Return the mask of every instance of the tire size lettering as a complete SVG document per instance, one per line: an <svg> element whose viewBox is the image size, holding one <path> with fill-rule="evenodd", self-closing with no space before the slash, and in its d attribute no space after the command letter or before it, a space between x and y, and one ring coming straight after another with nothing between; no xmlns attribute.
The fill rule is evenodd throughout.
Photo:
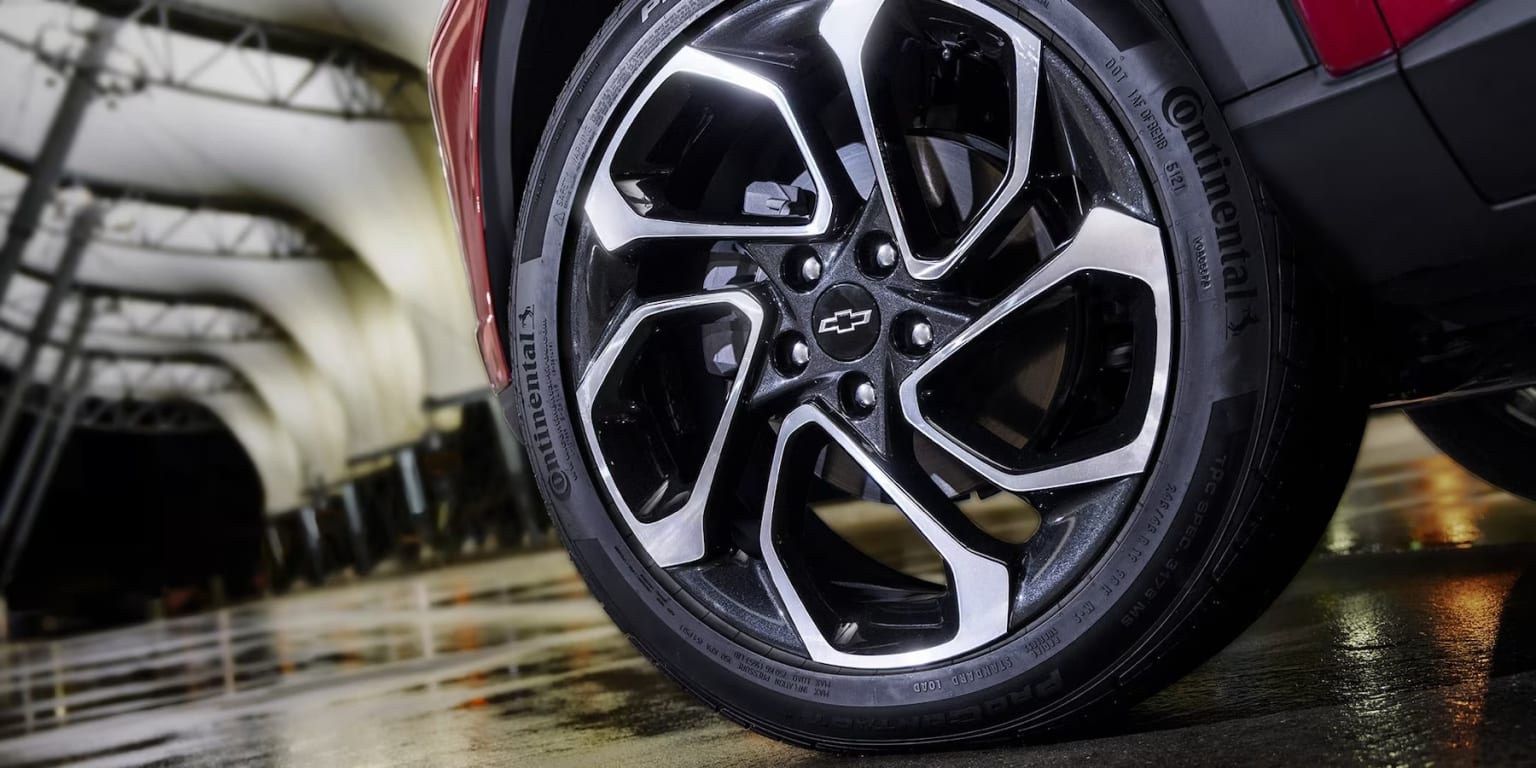
<svg viewBox="0 0 1536 768"><path fill-rule="evenodd" d="M1178 491L1178 487L1173 484L1167 484L1158 502L1152 510L1146 523L1141 529L1136 540L1140 544L1147 547L1152 546L1153 538L1159 535L1163 528L1167 516L1171 514Z"/></svg>
<svg viewBox="0 0 1536 768"><path fill-rule="evenodd" d="M1084 601L1073 613L1075 621L1080 624L1084 623L1096 612L1097 608L1095 604L1091 601Z"/></svg>
<svg viewBox="0 0 1536 768"><path fill-rule="evenodd" d="M1115 568L1104 576L1102 580L1099 584L1099 588L1102 594L1106 597L1110 597L1115 593L1126 578L1126 574L1124 570L1119 568Z"/></svg>

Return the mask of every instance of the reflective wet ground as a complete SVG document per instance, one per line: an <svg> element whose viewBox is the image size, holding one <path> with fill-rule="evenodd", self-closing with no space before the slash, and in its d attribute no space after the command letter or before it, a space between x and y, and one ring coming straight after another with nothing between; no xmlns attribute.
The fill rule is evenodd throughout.
<svg viewBox="0 0 1536 768"><path fill-rule="evenodd" d="M213 614L50 643L0 646L0 766L220 765L797 766L848 762L770 742L715 717L656 674L606 621L560 552L543 552L502 561L291 596ZM1347 497L1310 565L1261 621L1203 668L1087 739L1028 748L857 762L861 765L1033 765L1063 761L1100 764L1536 764L1536 507L1490 488L1427 448L1402 418L1378 419Z"/></svg>

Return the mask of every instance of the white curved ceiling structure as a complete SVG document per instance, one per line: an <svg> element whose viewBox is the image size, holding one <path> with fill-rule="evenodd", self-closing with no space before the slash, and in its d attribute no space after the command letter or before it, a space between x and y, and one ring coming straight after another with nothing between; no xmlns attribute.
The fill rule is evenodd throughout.
<svg viewBox="0 0 1536 768"><path fill-rule="evenodd" d="M200 4L234 13L247 14L265 20L363 40L404 60L414 62L426 62L430 45L430 33L441 13L442 3L434 0L263 0L259 4L243 0L205 0Z"/></svg>
<svg viewBox="0 0 1536 768"><path fill-rule="evenodd" d="M485 386L472 341L472 320L441 183L418 71L408 74L380 54L392 74L355 77L306 57L318 39L298 35L292 45L257 51L246 39L194 36L167 22L158 2L147 0L117 32L102 83L110 94L89 108L65 172L100 189L150 190L173 201L114 197L104 228L86 250L76 287L95 295L132 296L95 320L85 347L131 360L137 357L204 360L224 368L242 387L190 376L206 364L131 391L98 375L93 394L141 397L180 397L201 403L218 414L247 449L263 478L269 512L293 508L307 490L348 479L348 461L414 442L429 428L424 401L453 398ZM60 103L66 76L49 67L48 57L77 57L98 16L71 2L0 3L0 154L20 160L19 170L0 169L0 214L8 218ZM209 9L351 38L412 62L423 62L438 4L432 0L273 0L261 3L210 0L165 7ZM59 194L24 256L24 276L13 280L0 311L9 326L30 324L65 247L71 219L91 196ZM303 221L286 221L282 214L199 207L198 199L253 201L258 208L297 211ZM19 339L0 334L0 365L14 367ZM37 381L45 381L59 349L45 350ZM71 308L50 335L61 344Z"/></svg>
<svg viewBox="0 0 1536 768"><path fill-rule="evenodd" d="M276 419L259 399L243 393L214 393L196 396L193 400L215 413L241 444L257 469L266 499L266 511L271 514L293 509L304 503L306 487L300 465L299 452L291 433Z"/></svg>
<svg viewBox="0 0 1536 768"><path fill-rule="evenodd" d="M281 513L304 503L304 490L351 474L342 404L317 371L285 341L262 338L235 338L205 333L205 316L245 314L235 310L197 306L150 306L150 302L92 299L76 295L51 335L51 345L43 350L37 369L37 381L53 379L82 301L96 302L95 320L82 345L97 374L86 394L99 398L187 398L216 412L247 449L263 478L268 512ZM0 364L14 369L25 350L17 330L32 326L39 302L26 299L0 307ZM22 292L40 295L45 286L24 279Z"/></svg>
<svg viewBox="0 0 1536 768"><path fill-rule="evenodd" d="M272 262L170 256L127 249L107 242L92 246L77 279L81 285L140 293L188 296L218 296L234 298L265 311L281 326L326 378L346 410L350 454L361 455L385 450L415 440L424 428L421 404L426 394L419 342L398 306L378 286L366 270L313 259ZM64 247L63 240L44 231L35 238L24 263L37 271L51 273ZM372 352L380 347L397 349L395 360L380 360Z"/></svg>

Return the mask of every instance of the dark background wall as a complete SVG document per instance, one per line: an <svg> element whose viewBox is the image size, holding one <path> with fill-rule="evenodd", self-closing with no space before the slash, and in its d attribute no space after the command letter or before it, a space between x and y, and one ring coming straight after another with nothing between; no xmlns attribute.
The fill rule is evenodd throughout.
<svg viewBox="0 0 1536 768"><path fill-rule="evenodd" d="M70 440L8 594L14 630L48 634L143 620L152 600L165 599L173 610L214 599L214 577L230 600L257 591L263 529L263 492L254 467L232 435L224 430L164 435L78 430ZM18 433L25 436L31 427L25 423Z"/></svg>

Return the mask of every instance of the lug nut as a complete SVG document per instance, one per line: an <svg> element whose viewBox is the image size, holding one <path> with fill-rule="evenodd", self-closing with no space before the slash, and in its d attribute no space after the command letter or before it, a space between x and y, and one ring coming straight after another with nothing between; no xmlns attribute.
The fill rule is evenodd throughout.
<svg viewBox="0 0 1536 768"><path fill-rule="evenodd" d="M914 350L924 351L933 343L933 329L930 323L924 319L918 319L911 322L908 329L908 341Z"/></svg>
<svg viewBox="0 0 1536 768"><path fill-rule="evenodd" d="M810 359L810 350L808 344L803 340L795 340L791 345L787 354L787 360L793 367L802 368L808 364Z"/></svg>
<svg viewBox="0 0 1536 768"><path fill-rule="evenodd" d="M853 392L853 402L863 410L872 410L877 403L876 392L872 383L865 381L857 384Z"/></svg>
<svg viewBox="0 0 1536 768"><path fill-rule="evenodd" d="M910 355L923 355L929 351L935 339L935 333L933 327L927 318L915 312L902 314L897 320L892 334L893 344L901 351Z"/></svg>
<svg viewBox="0 0 1536 768"><path fill-rule="evenodd" d="M862 416L867 415L873 411L878 403L878 397L876 388L870 380L862 375L854 373L845 377L842 383L842 393L845 407L850 414L856 416Z"/></svg>
<svg viewBox="0 0 1536 768"><path fill-rule="evenodd" d="M891 274L897 266L899 259L899 253L894 244L886 235L877 233L872 235L864 241L861 256L861 265L865 273L872 277L882 278Z"/></svg>
<svg viewBox="0 0 1536 768"><path fill-rule="evenodd" d="M784 265L784 279L789 285L797 290L806 291L814 288L824 274L824 266L816 251L808 247L799 247L789 253Z"/></svg>
<svg viewBox="0 0 1536 768"><path fill-rule="evenodd" d="M814 285L821 277L823 268L820 259L814 256L809 256L800 263L799 272L801 279L810 285Z"/></svg>
<svg viewBox="0 0 1536 768"><path fill-rule="evenodd" d="M787 333L781 339L778 345L777 366L784 375L797 375L805 369L810 361L811 350L806 340L797 333Z"/></svg>

